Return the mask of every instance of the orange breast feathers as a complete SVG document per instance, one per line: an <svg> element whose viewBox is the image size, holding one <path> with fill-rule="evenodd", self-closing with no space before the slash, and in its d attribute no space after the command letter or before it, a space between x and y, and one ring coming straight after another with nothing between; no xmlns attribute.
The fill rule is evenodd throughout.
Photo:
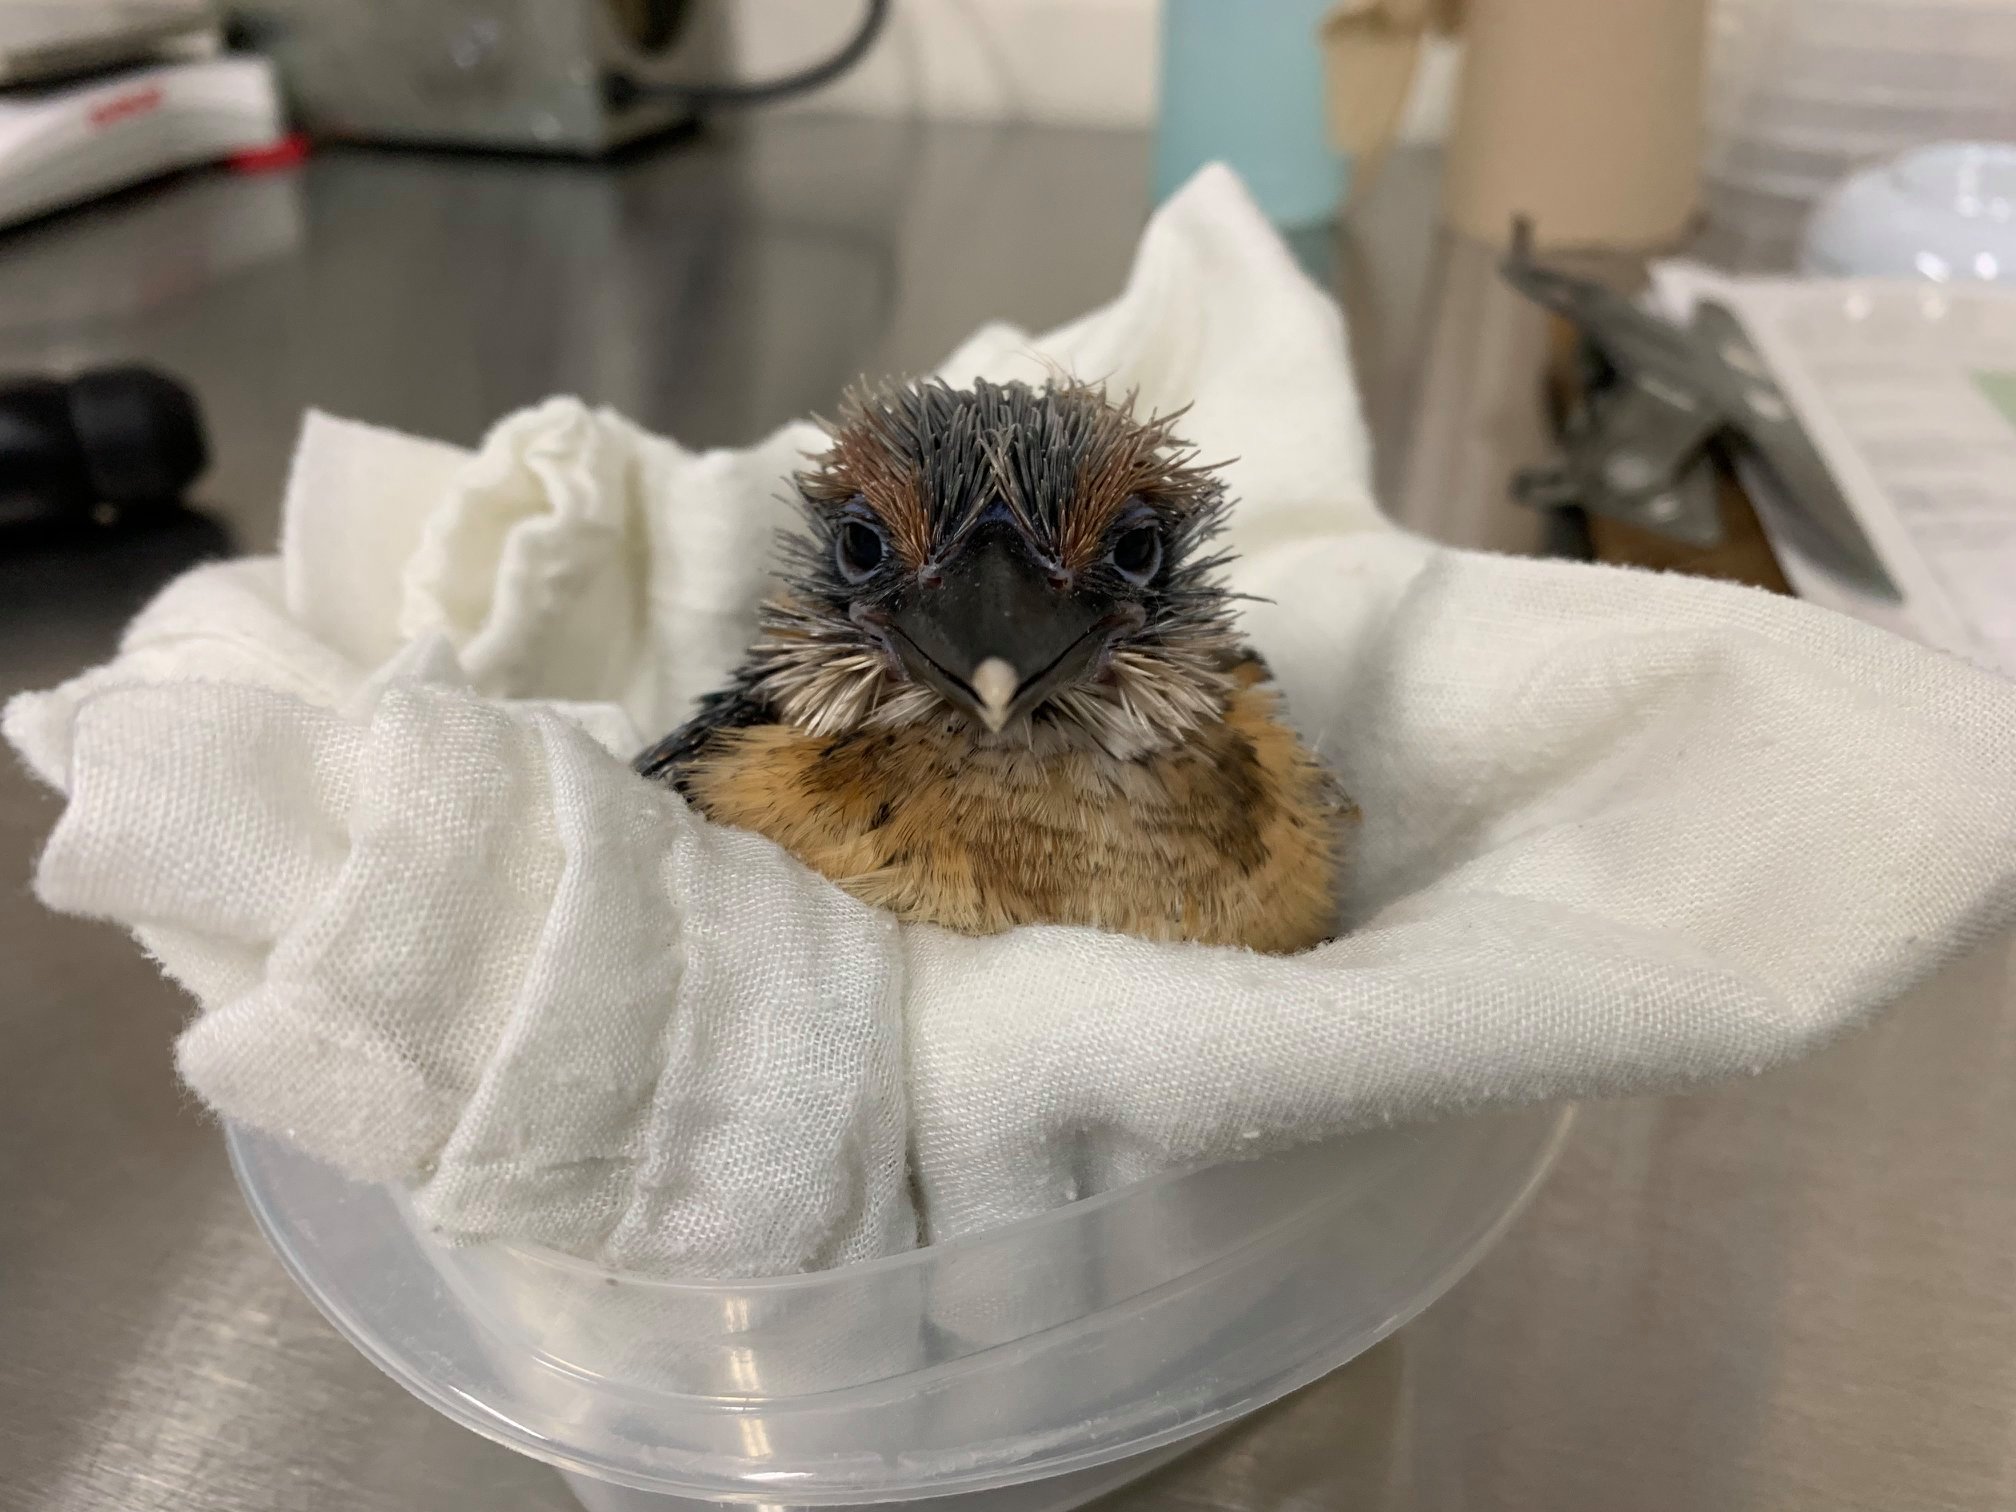
<svg viewBox="0 0 2016 1512"><path fill-rule="evenodd" d="M1356 812L1280 717L1272 688L1242 679L1222 718L1166 752L1124 761L1077 742L1047 740L1040 726L1023 742L991 740L959 717L824 739L780 723L723 732L694 764L684 782L690 798L709 819L765 834L856 897L906 918L977 934L1043 922L1087 925L1157 940L1191 940L1282 953L1304 950L1336 934L1340 872Z"/></svg>

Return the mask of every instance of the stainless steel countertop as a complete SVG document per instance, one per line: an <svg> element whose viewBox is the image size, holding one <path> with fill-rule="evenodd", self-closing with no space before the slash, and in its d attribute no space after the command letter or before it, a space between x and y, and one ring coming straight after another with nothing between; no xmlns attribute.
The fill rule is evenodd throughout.
<svg viewBox="0 0 2016 1512"><path fill-rule="evenodd" d="M125 617L168 575L206 553L270 547L291 436L306 405L468 442L506 408L569 389L696 443L738 443L829 399L855 373L928 366L985 316L1044 326L1112 295L1145 212L1146 146L1131 135L779 119L610 167L352 153L320 157L298 178L190 178L0 240L0 373L145 358L185 374L201 390L218 455L196 520L99 549L0 553L0 690L43 685L106 656ZM2016 1031L2008 944L1990 948L1878 1025L1798 1068L1708 1094L1588 1108L1556 1173L1510 1236L1453 1294L1384 1346L1109 1502L1110 1509L1263 1512L1405 1509L1979 1509L2016 1507ZM339 1340L279 1271L238 1200L217 1135L174 1082L170 1046L185 1006L123 936L40 911L24 882L57 805L10 765L0 770L0 1034L0 1507L87 1511L567 1512L574 1505L553 1472L457 1429L402 1393ZM1466 544L1530 548L1538 528L1502 502L1504 471L1537 449L1539 323L1494 286L1486 252L1434 236L1431 164L1401 158L1364 199L1340 240L1311 246L1351 308L1385 498L1416 528Z"/></svg>

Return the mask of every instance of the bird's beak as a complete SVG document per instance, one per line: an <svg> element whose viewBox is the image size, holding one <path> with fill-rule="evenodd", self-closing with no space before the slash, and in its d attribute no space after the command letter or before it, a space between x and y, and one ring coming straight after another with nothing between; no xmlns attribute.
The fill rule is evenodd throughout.
<svg viewBox="0 0 2016 1512"><path fill-rule="evenodd" d="M1112 605L1067 585L1060 587L1010 528L994 525L968 544L943 570L937 586L921 587L888 618L895 648L909 674L975 716L990 732L997 732L1081 675L1100 657L1123 622Z"/></svg>
<svg viewBox="0 0 2016 1512"><path fill-rule="evenodd" d="M990 731L998 732L1006 723L1022 680L1016 670L1007 660L997 656L986 658L974 671L969 681L978 698L980 718Z"/></svg>

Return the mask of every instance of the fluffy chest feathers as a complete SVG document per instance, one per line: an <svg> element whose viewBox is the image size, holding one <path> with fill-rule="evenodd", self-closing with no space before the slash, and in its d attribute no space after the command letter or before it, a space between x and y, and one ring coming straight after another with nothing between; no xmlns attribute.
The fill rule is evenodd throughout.
<svg viewBox="0 0 2016 1512"><path fill-rule="evenodd" d="M767 835L859 898L909 919L980 934L1034 922L1085 924L1155 939L1189 939L1282 953L1308 948L1336 932L1336 885L1344 826L1354 814L1277 715L1272 691L1255 684L1235 692L1221 721L1204 726L1180 747L1125 761L1081 741L989 739L959 717L825 738L779 722L720 732L682 775L680 786L709 818Z"/></svg>

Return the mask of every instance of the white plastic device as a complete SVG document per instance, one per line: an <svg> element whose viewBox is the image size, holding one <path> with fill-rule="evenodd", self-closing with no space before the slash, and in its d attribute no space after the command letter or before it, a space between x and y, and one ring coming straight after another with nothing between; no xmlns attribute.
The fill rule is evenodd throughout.
<svg viewBox="0 0 2016 1512"><path fill-rule="evenodd" d="M53 86L0 93L0 226L8 226L180 168L273 148L286 137L285 119L273 68L264 58L231 56L160 64Z"/></svg>
<svg viewBox="0 0 2016 1512"><path fill-rule="evenodd" d="M1917 149L1853 175L1828 194L1807 226L1801 253L1800 270L1811 277L1877 277L2016 284L2016 143L1952 142Z"/></svg>

